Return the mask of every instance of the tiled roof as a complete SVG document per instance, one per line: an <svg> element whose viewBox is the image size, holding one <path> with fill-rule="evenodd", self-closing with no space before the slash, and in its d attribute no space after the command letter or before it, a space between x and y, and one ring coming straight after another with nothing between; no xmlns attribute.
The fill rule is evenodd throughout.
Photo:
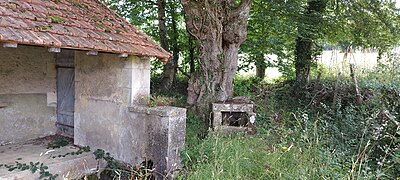
<svg viewBox="0 0 400 180"><path fill-rule="evenodd" d="M13 43L54 47L87 50L94 50L102 52L121 53L143 56L157 57L165 62L171 56L149 37L120 17L116 13L109 9L102 3L97 0L0 0L0 41Z"/></svg>

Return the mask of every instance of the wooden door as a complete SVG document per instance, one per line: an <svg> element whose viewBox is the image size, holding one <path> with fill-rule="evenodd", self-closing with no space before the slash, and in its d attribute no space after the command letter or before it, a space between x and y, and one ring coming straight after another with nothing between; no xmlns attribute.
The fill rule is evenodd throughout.
<svg viewBox="0 0 400 180"><path fill-rule="evenodd" d="M74 133L74 115L75 93L75 72L74 50L64 50L64 48L61 52L56 55L57 79L57 124L56 122L58 133L66 136L73 137Z"/></svg>

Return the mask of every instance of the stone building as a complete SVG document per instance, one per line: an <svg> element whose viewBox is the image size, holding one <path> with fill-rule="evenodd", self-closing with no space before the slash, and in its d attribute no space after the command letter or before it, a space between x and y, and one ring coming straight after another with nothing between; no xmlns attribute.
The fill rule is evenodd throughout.
<svg viewBox="0 0 400 180"><path fill-rule="evenodd" d="M19 143L28 140L56 134L73 137L76 145L89 146L93 149L103 149L119 159L132 164L140 163L145 159L153 160L157 169L164 173L179 166L178 150L184 146L186 109L170 107L145 107L142 100L150 95L150 60L153 56L164 62L171 56L150 38L97 0L0 0L0 58L0 145Z"/></svg>

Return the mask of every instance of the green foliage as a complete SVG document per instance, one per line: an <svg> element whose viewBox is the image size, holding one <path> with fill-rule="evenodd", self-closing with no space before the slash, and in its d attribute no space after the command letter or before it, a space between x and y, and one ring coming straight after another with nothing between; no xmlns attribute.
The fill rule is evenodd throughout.
<svg viewBox="0 0 400 180"><path fill-rule="evenodd" d="M78 155L82 154L86 152L90 152L90 147L88 146L84 146L86 147L79 147L79 149L77 151L73 152L71 152L59 155L53 156L51 156L53 159L59 157L57 158L65 157L69 155Z"/></svg>
<svg viewBox="0 0 400 180"><path fill-rule="evenodd" d="M122 177L129 177L129 174L125 166L124 166L119 162L113 158L110 154L111 153L105 152L105 151L101 149L97 149L93 154L95 155L95 159L98 160L104 160L107 162L106 169L110 170L111 171L111 175L113 178Z"/></svg>
<svg viewBox="0 0 400 180"><path fill-rule="evenodd" d="M17 161L13 164L0 164L0 168L2 168L3 167L8 169L8 171L16 171L14 170L24 171L28 170L33 174L35 174L37 172L40 174L39 179L51 180L55 180L58 176L58 174L53 174L48 171L48 166L47 166L42 163L38 162L35 163L31 162L29 164L23 163Z"/></svg>
<svg viewBox="0 0 400 180"><path fill-rule="evenodd" d="M184 159L185 163L191 166L190 173L185 176L185 179L257 179L257 177L262 178L262 176L266 162L264 157L266 156L265 146L263 146L266 142L259 138L246 138L241 135L236 135L224 137L217 134L211 134L199 144L198 144L190 150L185 152Z"/></svg>
<svg viewBox="0 0 400 180"><path fill-rule="evenodd" d="M97 149L93 154L94 154L96 160L102 160L106 161L107 165L106 166L105 171L102 172L101 177L109 179L109 178L116 179L139 179L144 180L151 179L153 174L152 167L153 165L151 161L145 161L139 166L133 167L128 164L121 163L121 162L116 160L111 154L101 149Z"/></svg>
<svg viewBox="0 0 400 180"><path fill-rule="evenodd" d="M245 78L239 77L241 76L236 76L234 80L234 88L235 96L251 96L255 91L263 89L262 88L262 84L259 83L262 83L262 79L261 79L257 77L251 76Z"/></svg>
<svg viewBox="0 0 400 180"><path fill-rule="evenodd" d="M177 44L177 52L181 57L179 60L179 67L186 72L189 72L189 63L193 57L193 61L197 56L195 40L191 39L189 34L186 30L183 8L182 8L179 0L165 0L166 4L166 15L165 19L167 28L168 40L168 44L172 45ZM160 41L158 22L158 18L157 10L158 12L157 1L153 0L144 1L138 0L127 0L122 3L118 0L101 0L105 3L112 9L116 11L121 16L126 18L143 32L145 33L158 42ZM153 76L162 74L163 64L159 61L152 61L152 70L151 72ZM175 22L176 32L173 28L174 24ZM192 58L190 52L194 53Z"/></svg>
<svg viewBox="0 0 400 180"><path fill-rule="evenodd" d="M244 63L240 64L238 68L246 70L251 68L251 64L255 64L257 68L278 67L286 80L290 80L294 79L295 44L297 38L309 40L313 43L312 51L306 54L307 56L311 55L314 59L318 56L323 44L336 48L346 49L351 48L371 48L378 49L381 57L387 53L394 47L399 45L400 39L400 22L399 9L395 7L395 2L379 0L379 1L370 0L364 1L338 1L324 0L312 1L296 0L296 1L254 0L250 15L247 40L241 47L241 51L244 55L240 57ZM318 7L322 7L320 3L325 3L325 10L317 12ZM266 56L272 54L277 55L277 59L271 59ZM317 65L312 60L308 65ZM303 50L298 50L298 52L306 52ZM314 4L318 6L306 6Z"/></svg>
<svg viewBox="0 0 400 180"><path fill-rule="evenodd" d="M54 142L52 142L47 145L47 149L51 149L49 148L53 149L60 148L66 146L71 143L71 140L70 140L65 137L61 136L57 136L53 141Z"/></svg>
<svg viewBox="0 0 400 180"><path fill-rule="evenodd" d="M239 69L250 69L250 64L254 63L258 66L265 67L278 67L285 68L287 63L293 58L294 42L297 34L296 31L296 20L299 13L300 15L301 5L301 1L281 1L271 0L267 1L261 0L253 0L251 9L248 30L248 35L246 40L241 47L241 52L246 55L239 58L245 63L239 65ZM274 60L263 57L269 54L274 54L278 56L277 60Z"/></svg>
<svg viewBox="0 0 400 180"><path fill-rule="evenodd" d="M327 36L326 40L332 43L339 43L345 46L364 47L370 47L379 49L381 51L389 50L394 45L398 44L400 39L399 32L400 31L399 24L400 22L398 18L399 11L395 6L395 2L389 1L383 1L368 0L364 1L339 1L335 2L331 1L328 5L328 20L326 24L328 28L326 32Z"/></svg>

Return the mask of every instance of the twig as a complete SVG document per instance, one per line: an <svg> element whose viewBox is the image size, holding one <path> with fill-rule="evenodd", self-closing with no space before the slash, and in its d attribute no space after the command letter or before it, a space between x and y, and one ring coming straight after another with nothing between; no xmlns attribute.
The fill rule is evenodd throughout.
<svg viewBox="0 0 400 180"><path fill-rule="evenodd" d="M334 94L332 107L335 107L336 106L336 102L338 97L337 98L339 89L340 77L341 74L340 69L337 75L337 80L335 84Z"/></svg>
<svg viewBox="0 0 400 180"><path fill-rule="evenodd" d="M357 80L355 73L354 66L355 66L354 64L350 64L350 75L353 81L356 94L356 102L358 105L362 104L363 101L362 96L360 93Z"/></svg>

